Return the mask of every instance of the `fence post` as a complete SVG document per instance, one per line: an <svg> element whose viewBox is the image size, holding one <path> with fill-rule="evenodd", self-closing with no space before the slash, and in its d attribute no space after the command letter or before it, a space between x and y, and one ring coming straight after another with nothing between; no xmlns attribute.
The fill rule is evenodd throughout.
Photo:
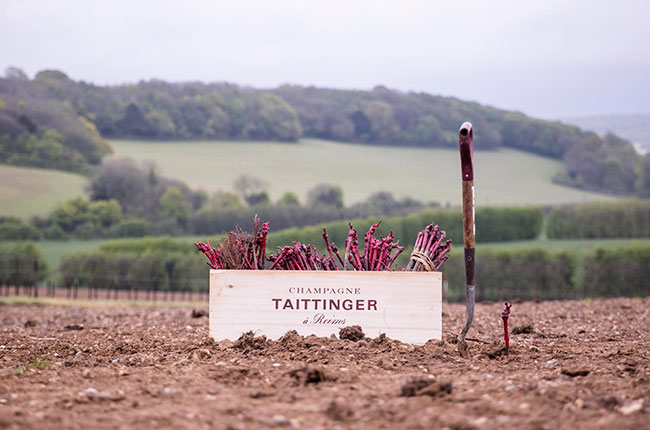
<svg viewBox="0 0 650 430"><path fill-rule="evenodd" d="M78 294L79 282L78 277L75 277L74 282L74 289L73 298L76 299L78 298Z"/></svg>
<svg viewBox="0 0 650 430"><path fill-rule="evenodd" d="M34 290L33 288L35 298L38 298L39 281L38 270L38 258L34 256L33 263L35 276L34 285Z"/></svg>
<svg viewBox="0 0 650 430"><path fill-rule="evenodd" d="M19 287L20 281L19 277L20 271L20 262L18 257L15 257L15 276L14 280L15 286L14 284L15 290L15 295L18 296L20 295L20 285Z"/></svg>

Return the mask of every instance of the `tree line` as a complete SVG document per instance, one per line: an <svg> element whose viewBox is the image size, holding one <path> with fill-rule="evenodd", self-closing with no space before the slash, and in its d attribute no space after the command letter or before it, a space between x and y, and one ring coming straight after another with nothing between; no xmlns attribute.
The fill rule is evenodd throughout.
<svg viewBox="0 0 650 430"><path fill-rule="evenodd" d="M622 246L611 248L598 248L581 257L569 251L550 252L542 248L533 248L515 251L496 251L486 248L477 250L477 286L476 297L478 301L573 299L604 297L643 297L648 295L647 270L650 263L650 246ZM182 250L179 244L168 249L169 239L159 238L146 240L132 240L122 243L115 243L91 252L63 256L60 280L65 287L76 285L87 288L166 291L205 291L207 286L205 282L208 268L200 254L188 242ZM461 248L454 251L442 270L449 278L449 300L454 301L465 301L465 273ZM403 267L408 259L408 253L398 260L396 267Z"/></svg>
<svg viewBox="0 0 650 430"><path fill-rule="evenodd" d="M511 251L494 251L488 248L480 248L477 252L477 301L497 301L517 299L532 300L543 299L578 299L602 297L648 297L647 271L650 264L650 246L637 245L594 249L582 257L567 251L552 253L540 248ZM206 291L207 267L204 260L191 243L167 238L124 239L105 244L95 251L67 255L62 258L60 272L54 279L63 287L76 287L112 290L177 291ZM48 276L48 266L42 253L30 242L0 242L0 287L34 285ZM442 268L449 281L449 300L454 301L465 301L465 281L462 249L458 248ZM401 267L407 262L408 252L398 262Z"/></svg>
<svg viewBox="0 0 650 430"><path fill-rule="evenodd" d="M612 135L604 137L561 123L534 119L517 112L511 112L453 98L420 93L395 91L379 86L370 91L342 90L286 85L273 89L257 89L225 83L172 83L156 80L113 86L101 86L69 79L64 73L54 70L41 71L31 80L18 69L10 68L0 82L0 161L18 164L46 166L71 170L81 170L88 165L95 164L111 149L102 138L179 139L221 139L295 141L303 137L382 145L456 148L458 125L469 119L476 126L475 143L477 150L509 147L563 160L565 168L555 181L576 187L619 194L637 194L643 197L650 197L650 157L640 157L629 142Z"/></svg>

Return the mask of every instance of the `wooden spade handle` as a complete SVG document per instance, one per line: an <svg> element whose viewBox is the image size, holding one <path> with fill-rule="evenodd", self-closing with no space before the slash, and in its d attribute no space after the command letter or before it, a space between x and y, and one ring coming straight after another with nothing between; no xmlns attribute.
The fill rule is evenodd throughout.
<svg viewBox="0 0 650 430"><path fill-rule="evenodd" d="M461 127L459 133L459 143L461 160L462 182L463 220L463 233L465 253L469 251L473 255L468 259L466 255L465 261L467 280L467 285L474 285L474 264L475 238L474 176L473 161L473 131L471 123L465 122Z"/></svg>
<svg viewBox="0 0 650 430"><path fill-rule="evenodd" d="M474 190L473 145L473 130L471 122L464 122L459 131L459 143L461 163L462 185L463 217L463 227L464 249L466 280L466 321L459 338L460 342L464 342L465 336L471 325L473 318L475 298L475 213Z"/></svg>

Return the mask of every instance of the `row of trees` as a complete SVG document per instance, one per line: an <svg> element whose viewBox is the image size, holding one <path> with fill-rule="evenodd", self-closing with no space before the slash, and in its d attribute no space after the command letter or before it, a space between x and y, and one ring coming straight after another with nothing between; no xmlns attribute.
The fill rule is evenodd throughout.
<svg viewBox="0 0 650 430"><path fill-rule="evenodd" d="M341 141L388 145L402 145L436 147L456 147L458 125L470 118L476 128L475 139L477 149L494 149L504 146L525 150L565 161L565 171L555 179L571 186L620 194L637 194L644 197L650 196L650 158L641 159L629 142L612 135L603 138L560 123L532 119L520 113L505 111L448 97L433 96L425 93L404 93L381 87L368 91L339 90L287 85L274 89L260 90L223 83L169 83L155 80L120 86L99 86L71 80L59 70L40 71L32 81L17 69L10 69L6 77L0 81L0 136L9 136L0 142L0 161L78 170L78 163L95 163L110 150L97 132L110 138L183 139L238 139L295 141L304 136ZM52 154L61 152L61 145L67 154L81 157L68 165ZM39 146L25 136L45 141ZM46 135L53 128L60 136Z"/></svg>
<svg viewBox="0 0 650 430"><path fill-rule="evenodd" d="M476 259L476 301L497 301L517 299L532 300L565 299L578 299L604 297L644 297L649 295L647 275L650 264L650 246L642 246L607 248L599 248L587 254L582 259L570 252L549 252L541 248L512 251L493 251L489 249L478 249ZM456 250L443 267L443 271L448 274L449 286L449 300L462 302L465 298L465 284L464 265L462 253Z"/></svg>
<svg viewBox="0 0 650 430"><path fill-rule="evenodd" d="M481 225L476 239L480 242L495 242L534 239L540 235L544 216L542 210L538 207L523 207L521 208L479 208L476 213L477 225ZM383 218L381 224L377 230L377 235L387 236L391 229L395 238L407 247L412 246L419 231L432 221L439 225L446 233L447 238L451 239L455 245L462 248L463 239L462 226L462 211L458 209L428 209L405 216ZM366 232L370 225L380 220L376 217L365 217L356 219L324 223L302 228L293 228L269 234L269 243L272 247L284 245L293 241L318 245L323 243L323 227L327 227L329 238L342 248L346 240L350 222L357 231L360 237Z"/></svg>
<svg viewBox="0 0 650 430"><path fill-rule="evenodd" d="M650 247L646 246L595 249L581 260L572 252L560 252L552 253L540 248L511 251L494 251L489 249L478 249L477 254L477 301L515 299L577 299L608 296L647 296L647 269L650 265ZM207 266L190 243L175 241L168 238L138 240L124 240L108 244L93 252L65 256L62 261L61 276L64 286L79 285L83 287L110 289L170 291L206 291ZM455 248L450 259L442 268L449 278L449 298L453 301L464 301L465 281L462 248ZM398 265L403 267L407 260L407 254L398 260Z"/></svg>

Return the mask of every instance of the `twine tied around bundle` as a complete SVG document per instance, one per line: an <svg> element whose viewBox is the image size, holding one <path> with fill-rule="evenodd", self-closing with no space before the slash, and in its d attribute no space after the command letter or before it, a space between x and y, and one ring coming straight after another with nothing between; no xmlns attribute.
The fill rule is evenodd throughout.
<svg viewBox="0 0 650 430"><path fill-rule="evenodd" d="M414 250L409 258L416 261L421 265L418 271L427 271L425 272L435 271L435 266L433 262L429 256L422 252L416 251Z"/></svg>

